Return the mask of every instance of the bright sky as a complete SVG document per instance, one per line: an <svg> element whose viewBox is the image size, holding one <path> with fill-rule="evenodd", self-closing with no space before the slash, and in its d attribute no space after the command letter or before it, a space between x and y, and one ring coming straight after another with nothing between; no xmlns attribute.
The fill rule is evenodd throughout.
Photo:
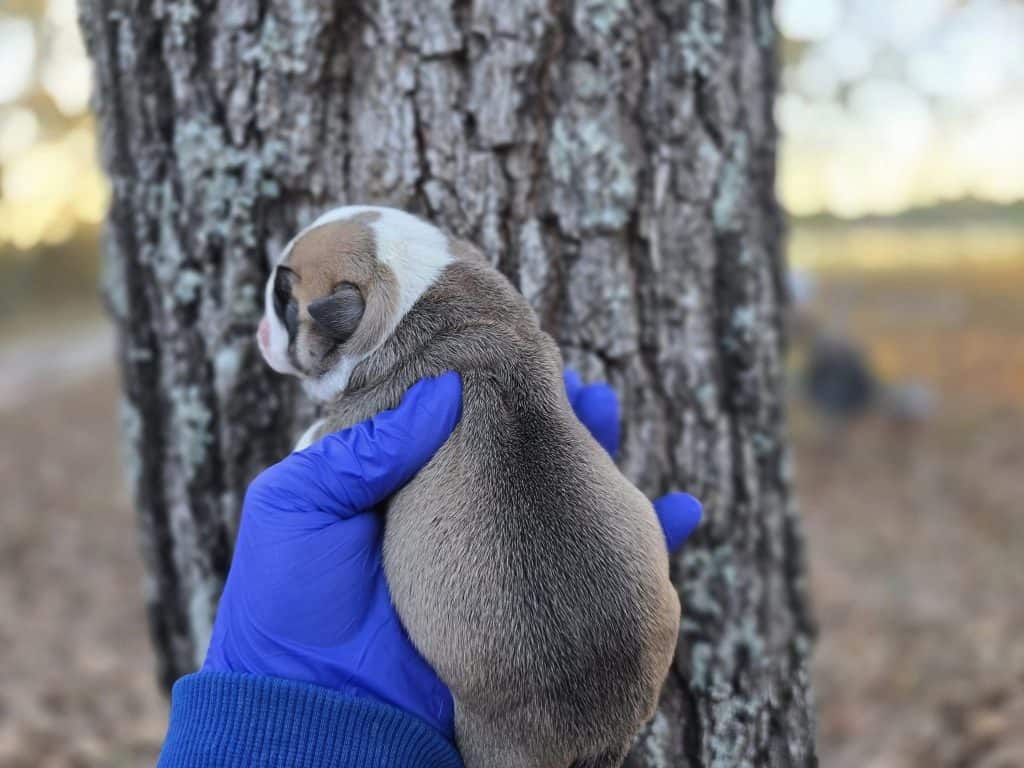
<svg viewBox="0 0 1024 768"><path fill-rule="evenodd" d="M801 46L801 55L788 62L776 114L784 139L781 147L779 189L785 205L796 214L828 211L845 216L891 212L939 200L970 196L1001 202L1024 198L1024 2L1004 0L780 0L776 18L783 34Z"/></svg>
<svg viewBox="0 0 1024 768"><path fill-rule="evenodd" d="M1024 3L1019 0L777 0L777 22L788 39L784 87L776 108L783 139L780 150L779 191L785 205L796 214L828 211L845 216L890 212L943 199L973 196L1003 203L1024 198ZM9 242L25 250L42 241L58 242L68 236L77 221L98 222L107 204L106 184L96 166L92 123L88 116L89 68L77 29L74 0L50 0L42 20L0 11L0 245ZM37 111L41 96L51 116Z"/></svg>

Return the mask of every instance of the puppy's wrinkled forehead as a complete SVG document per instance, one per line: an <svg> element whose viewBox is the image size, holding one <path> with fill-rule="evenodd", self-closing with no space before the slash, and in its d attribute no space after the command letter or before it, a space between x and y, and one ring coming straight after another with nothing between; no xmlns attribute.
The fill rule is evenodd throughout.
<svg viewBox="0 0 1024 768"><path fill-rule="evenodd" d="M333 291L340 282L348 282L364 287L371 282L378 267L375 234L365 217L377 214L364 214L358 217L327 223L313 228L299 236L283 263L299 275L300 279L292 288L294 296L301 302L307 304Z"/></svg>

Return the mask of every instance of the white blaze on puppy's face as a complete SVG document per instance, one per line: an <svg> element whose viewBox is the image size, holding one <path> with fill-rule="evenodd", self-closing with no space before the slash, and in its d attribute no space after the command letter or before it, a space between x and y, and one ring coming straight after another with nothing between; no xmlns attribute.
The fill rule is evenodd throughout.
<svg viewBox="0 0 1024 768"><path fill-rule="evenodd" d="M265 312L258 335L261 352L269 365L276 371L301 377L308 395L317 400L329 400L344 390L354 368L388 338L408 311L454 259L447 236L435 227L405 212L390 208L371 206L347 206L331 210L321 216L288 243L268 281L265 292ZM375 279L356 285L368 301L387 302L387 317L378 315L371 343L365 337L357 343L337 345L332 357L324 357L322 330L309 313L309 304L329 294L333 287L320 288L324 295L309 296L310 285L335 286L338 282L337 268L344 271L347 254L361 253L364 268L372 262L374 273L387 275L387 280ZM299 292L305 294L295 313L283 320L280 296L275 307L275 291L286 294L296 285L286 277L299 283ZM339 225L337 233L323 231L324 226L346 222L359 223L363 235L353 240L352 229ZM331 362L329 368L310 366L310 360ZM317 236L303 243L303 238L315 231ZM364 245L372 241L368 254ZM350 258L348 267L355 268Z"/></svg>

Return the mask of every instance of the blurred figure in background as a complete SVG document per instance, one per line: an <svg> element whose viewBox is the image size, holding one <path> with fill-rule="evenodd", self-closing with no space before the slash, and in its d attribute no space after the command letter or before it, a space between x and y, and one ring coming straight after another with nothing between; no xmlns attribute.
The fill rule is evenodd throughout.
<svg viewBox="0 0 1024 768"><path fill-rule="evenodd" d="M829 444L839 445L853 422L875 409L896 429L905 428L900 434L907 434L912 426L921 422L933 411L936 399L932 388L922 383L880 380L863 345L841 330L844 324L836 307L815 307L815 281L812 275L795 268L790 275L790 338L799 368L792 387L821 421Z"/></svg>
<svg viewBox="0 0 1024 768"><path fill-rule="evenodd" d="M861 416L877 402L879 385L869 367L865 355L850 342L841 338L818 335L812 341L802 379L802 393L833 430L841 430L852 420Z"/></svg>

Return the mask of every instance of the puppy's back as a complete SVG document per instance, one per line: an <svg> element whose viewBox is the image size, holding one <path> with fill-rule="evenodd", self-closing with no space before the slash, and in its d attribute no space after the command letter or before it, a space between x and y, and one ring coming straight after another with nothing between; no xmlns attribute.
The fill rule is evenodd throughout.
<svg viewBox="0 0 1024 768"><path fill-rule="evenodd" d="M448 364L463 374L463 416L450 440L389 507L384 560L395 603L414 640L452 690L460 705L505 721L515 712L522 726L537 736L591 745L617 728L633 729L649 715L668 666L678 627L678 601L670 584L661 531L648 500L623 475L573 414L564 392L561 358L553 341L540 330L531 311L504 280L478 265L456 265L447 276L461 291L478 280L487 288L472 320L459 332L458 347L475 349L477 360ZM420 357L444 356L447 337L435 333Z"/></svg>

